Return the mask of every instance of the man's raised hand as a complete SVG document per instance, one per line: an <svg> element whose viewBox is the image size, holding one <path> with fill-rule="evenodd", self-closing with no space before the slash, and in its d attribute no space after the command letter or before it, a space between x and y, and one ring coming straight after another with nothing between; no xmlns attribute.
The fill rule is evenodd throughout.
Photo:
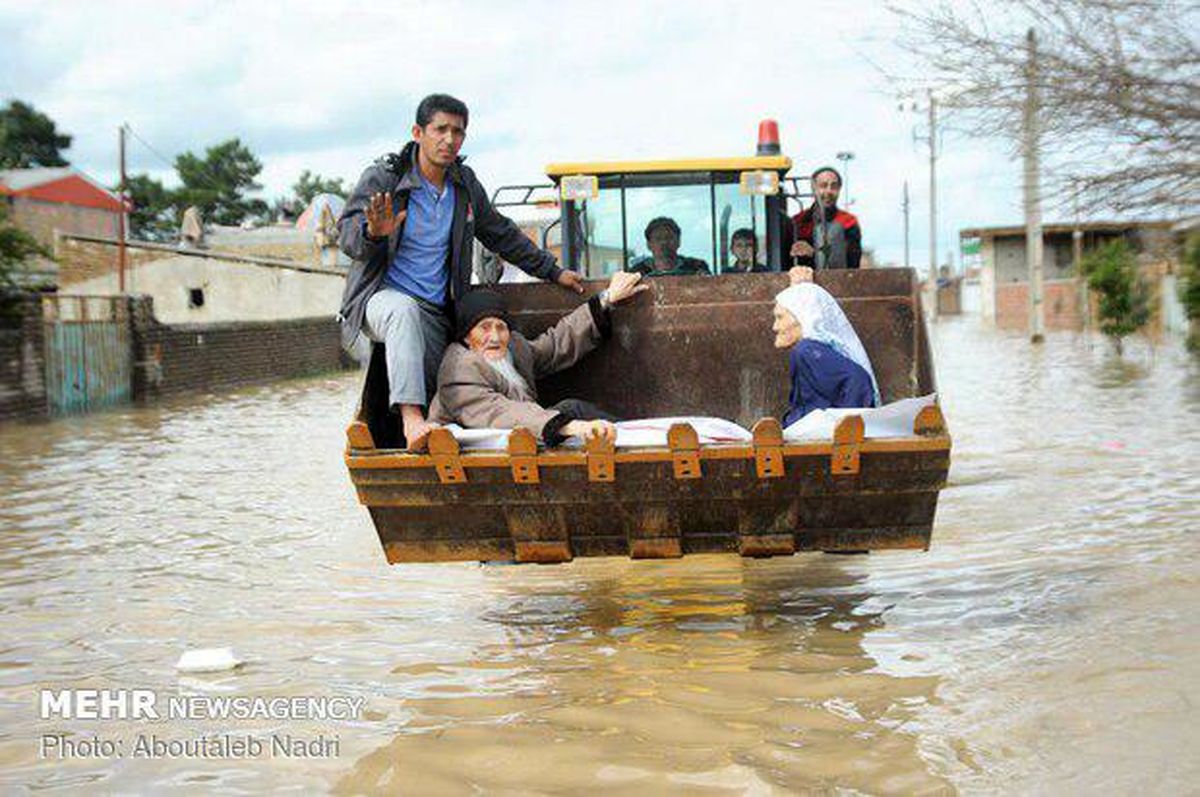
<svg viewBox="0 0 1200 797"><path fill-rule="evenodd" d="M367 235L377 239L389 237L403 222L407 214L405 209L396 214L393 210L392 194L388 193L377 193L372 196L366 208L367 230Z"/></svg>

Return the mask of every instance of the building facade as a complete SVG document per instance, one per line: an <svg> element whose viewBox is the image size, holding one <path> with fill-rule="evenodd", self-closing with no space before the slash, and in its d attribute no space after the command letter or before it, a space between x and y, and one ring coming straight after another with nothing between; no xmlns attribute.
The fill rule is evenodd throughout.
<svg viewBox="0 0 1200 797"><path fill-rule="evenodd" d="M1043 226L1043 303L1046 330L1081 330L1090 326L1095 310L1085 281L1079 274L1079 262L1088 253L1114 240L1126 240L1138 257L1139 269L1157 297L1161 295L1164 278L1178 271L1180 242L1172 221L1120 222L1095 221L1076 224L1047 224ZM1029 274L1024 226L1004 226L960 230L960 241L965 249L979 247L979 310L983 319L1001 329L1024 330L1028 328L1030 311ZM1157 313L1153 325L1162 325Z"/></svg>

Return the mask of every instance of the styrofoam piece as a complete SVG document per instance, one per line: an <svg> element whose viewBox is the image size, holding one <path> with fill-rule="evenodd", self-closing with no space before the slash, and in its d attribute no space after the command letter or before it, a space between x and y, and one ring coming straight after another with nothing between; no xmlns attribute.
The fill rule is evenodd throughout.
<svg viewBox="0 0 1200 797"><path fill-rule="evenodd" d="M236 668L245 662L236 656L230 647L190 650L183 653L176 664L177 671L185 673L203 673L228 671Z"/></svg>

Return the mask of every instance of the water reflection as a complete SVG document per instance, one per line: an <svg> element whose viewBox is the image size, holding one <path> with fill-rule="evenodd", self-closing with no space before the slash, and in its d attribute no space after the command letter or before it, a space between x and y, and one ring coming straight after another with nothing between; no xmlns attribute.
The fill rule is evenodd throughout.
<svg viewBox="0 0 1200 797"><path fill-rule="evenodd" d="M666 563L591 560L560 567L386 566L365 511L357 505L340 456L357 386L354 376L319 379L42 424L4 424L0 445L0 786L12 788L133 792L277 790L426 793L439 791L790 792L807 788L885 793L976 791L1061 792L1142 790L1149 771L1162 793L1188 791L1200 778L1200 618L1200 364L1178 346L1130 346L1119 361L1102 341L1055 335L1041 349L963 321L940 321L931 331L943 401L955 443L950 483L941 496L932 550L853 557L810 555L758 562L707 556ZM155 724L159 734L192 737L204 732L334 733L342 739L339 758L304 761L53 761L37 757L38 733L96 734L96 722L38 720L36 690L70 686L271 696L340 695L367 699L367 715L347 723ZM182 648L232 645L249 663L232 675L184 681L172 668ZM131 723L103 723L105 732L129 737L147 729Z"/></svg>
<svg viewBox="0 0 1200 797"><path fill-rule="evenodd" d="M480 617L505 629L505 642L480 648L471 669L488 673L487 680L466 685L454 668L433 672L425 665L395 668L392 675L423 682L423 691L406 702L415 714L400 734L360 759L336 787L340 793L382 793L399 784L414 793L525 788L536 782L539 790L657 792L789 790L838 785L866 791L927 791L948 785L930 774L905 723L935 696L937 677L893 676L880 672L862 645L865 634L884 626L882 610L872 610L864 576L849 573L837 559L812 558L774 562L743 562L722 557L698 557L685 563L582 562L557 570L554 578L511 584L503 572L490 580L492 604Z"/></svg>

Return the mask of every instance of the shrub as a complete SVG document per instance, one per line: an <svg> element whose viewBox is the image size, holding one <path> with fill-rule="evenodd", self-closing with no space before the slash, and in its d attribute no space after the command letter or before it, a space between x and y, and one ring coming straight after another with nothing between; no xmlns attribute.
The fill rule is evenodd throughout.
<svg viewBox="0 0 1200 797"><path fill-rule="evenodd" d="M1200 351L1200 233L1192 233L1185 243L1179 294L1187 317L1191 322L1192 331L1189 337L1189 345Z"/></svg>
<svg viewBox="0 0 1200 797"><path fill-rule="evenodd" d="M1146 324L1150 316L1149 290L1138 274L1134 254L1125 240L1115 240L1096 249L1083 258L1081 267L1090 289L1099 295L1100 330L1112 340L1118 352L1122 352L1122 339Z"/></svg>

